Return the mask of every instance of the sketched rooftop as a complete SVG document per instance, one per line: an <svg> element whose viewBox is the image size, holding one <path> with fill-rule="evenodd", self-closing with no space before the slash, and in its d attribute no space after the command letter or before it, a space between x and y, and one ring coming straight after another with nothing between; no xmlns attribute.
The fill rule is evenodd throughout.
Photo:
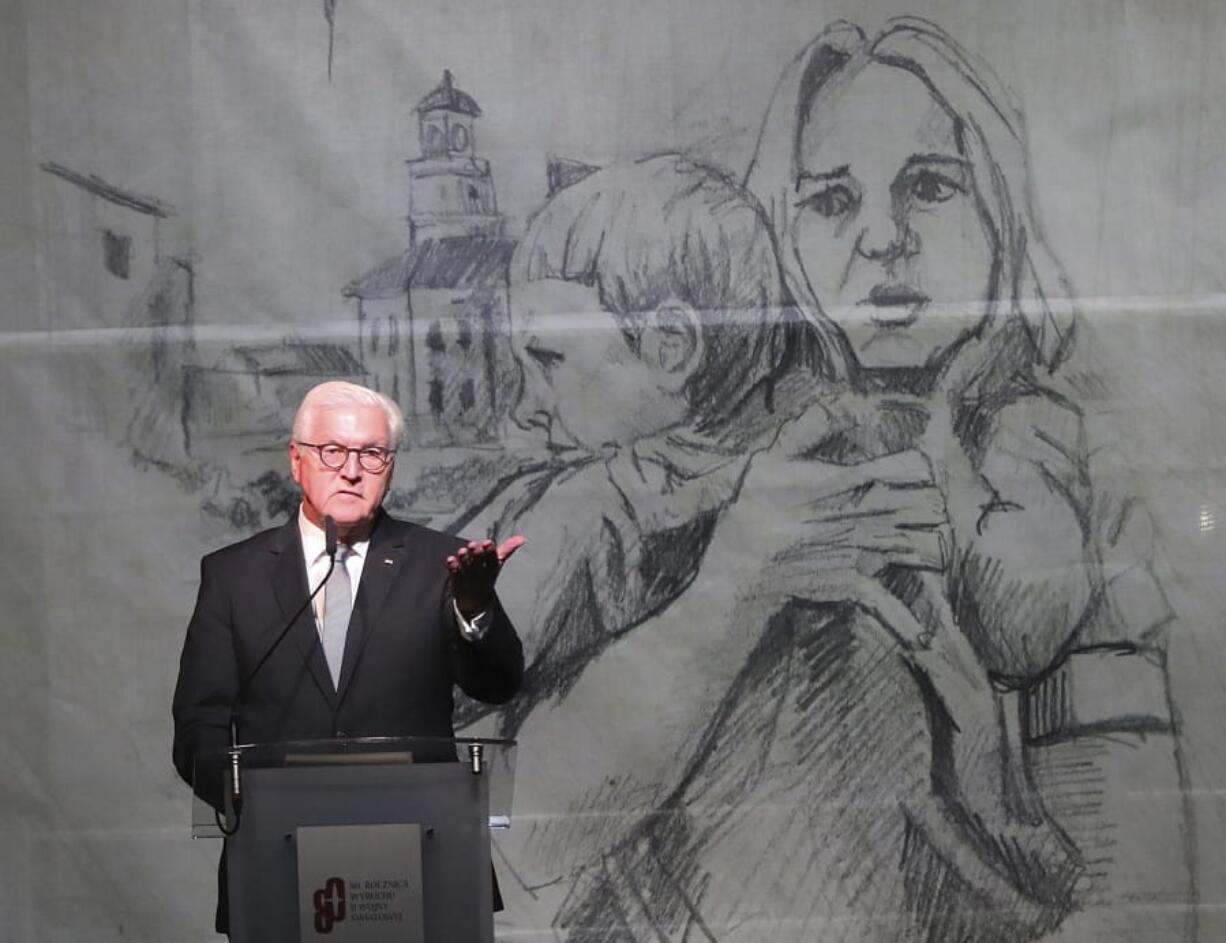
<svg viewBox="0 0 1226 943"><path fill-rule="evenodd" d="M387 260L348 284L342 291L344 297L368 300L394 297L412 289L465 289L477 286L505 284L510 260L517 241L508 237L446 237L437 239L427 239L400 255Z"/></svg>
<svg viewBox="0 0 1226 943"><path fill-rule="evenodd" d="M152 197L138 194L120 188L95 175L82 174L56 162L46 161L39 164L41 170L69 182L98 197L116 205L153 217L164 218L175 213L174 208Z"/></svg>
<svg viewBox="0 0 1226 943"><path fill-rule="evenodd" d="M444 70L442 82L418 103L414 110L420 115L435 110L446 110L476 117L482 116L481 109L470 95L456 88L450 70Z"/></svg>
<svg viewBox="0 0 1226 943"><path fill-rule="evenodd" d="M356 376L365 373L363 366L347 348L335 344L287 342L281 345L259 346L239 346L233 350L234 355L250 373L271 376L301 375L306 376Z"/></svg>

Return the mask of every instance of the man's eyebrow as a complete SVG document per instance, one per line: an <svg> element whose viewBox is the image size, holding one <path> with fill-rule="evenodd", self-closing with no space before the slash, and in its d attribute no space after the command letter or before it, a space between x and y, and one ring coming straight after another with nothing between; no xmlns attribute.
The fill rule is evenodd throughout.
<svg viewBox="0 0 1226 943"><path fill-rule="evenodd" d="M806 183L823 182L832 179L844 177L849 174L850 164L843 164L829 171L818 173L811 173L807 171L800 171L796 180L795 188L798 192L802 183Z"/></svg>

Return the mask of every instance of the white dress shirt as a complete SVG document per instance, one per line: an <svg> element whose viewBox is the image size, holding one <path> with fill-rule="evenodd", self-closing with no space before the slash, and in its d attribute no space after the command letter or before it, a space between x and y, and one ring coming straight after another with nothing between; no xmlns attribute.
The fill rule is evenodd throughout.
<svg viewBox="0 0 1226 943"><path fill-rule="evenodd" d="M309 590L314 590L326 576L329 564L324 531L308 519L300 504L298 519ZM343 562L350 580L352 601L356 601L361 577L371 541L367 538L346 545L347 551ZM478 641L483 638L490 622L491 612L481 612L466 620L453 601L453 611L462 637L469 641ZM325 608L326 588L314 598L312 605L318 631L322 631ZM444 566L444 561L440 560L437 565Z"/></svg>
<svg viewBox="0 0 1226 943"><path fill-rule="evenodd" d="M326 576L330 562L326 550L325 532L308 519L300 506L298 523L301 537L309 590L314 590ZM363 571L370 542L369 538L345 545L347 549L343 564L348 574L352 589L351 600L356 600L360 578ZM314 599L312 605L318 631L322 630L327 594L326 587Z"/></svg>

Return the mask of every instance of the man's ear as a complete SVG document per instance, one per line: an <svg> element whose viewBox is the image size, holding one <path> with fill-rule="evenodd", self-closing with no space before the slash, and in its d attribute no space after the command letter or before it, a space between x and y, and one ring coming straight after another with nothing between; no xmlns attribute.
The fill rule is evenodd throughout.
<svg viewBox="0 0 1226 943"><path fill-rule="evenodd" d="M288 446L288 451L291 476L295 483L301 485L300 470L300 466L302 459L301 449L292 440Z"/></svg>
<svg viewBox="0 0 1226 943"><path fill-rule="evenodd" d="M697 312L685 304L669 300L649 315L641 334L641 357L652 369L659 368L665 375L664 385L672 392L679 392L697 369L704 352L704 341Z"/></svg>

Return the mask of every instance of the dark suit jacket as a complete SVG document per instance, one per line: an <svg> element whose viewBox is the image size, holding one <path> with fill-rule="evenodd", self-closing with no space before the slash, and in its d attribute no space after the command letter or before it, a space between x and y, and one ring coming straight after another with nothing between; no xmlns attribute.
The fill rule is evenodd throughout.
<svg viewBox="0 0 1226 943"><path fill-rule="evenodd" d="M516 632L496 600L493 622L480 642L465 641L455 624L444 559L464 543L461 539L381 514L372 533L347 635L338 690L333 688L311 608L307 607L244 692L240 716L240 739L247 743L371 736L453 736L453 689L456 685L473 698L490 703L503 703L517 692L523 675L523 651ZM288 523L212 553L202 560L200 590L183 649L173 703L175 767L190 785L197 756L227 750L229 721L242 679L246 679L309 594L296 514ZM218 912L218 930L227 924L223 876Z"/></svg>

